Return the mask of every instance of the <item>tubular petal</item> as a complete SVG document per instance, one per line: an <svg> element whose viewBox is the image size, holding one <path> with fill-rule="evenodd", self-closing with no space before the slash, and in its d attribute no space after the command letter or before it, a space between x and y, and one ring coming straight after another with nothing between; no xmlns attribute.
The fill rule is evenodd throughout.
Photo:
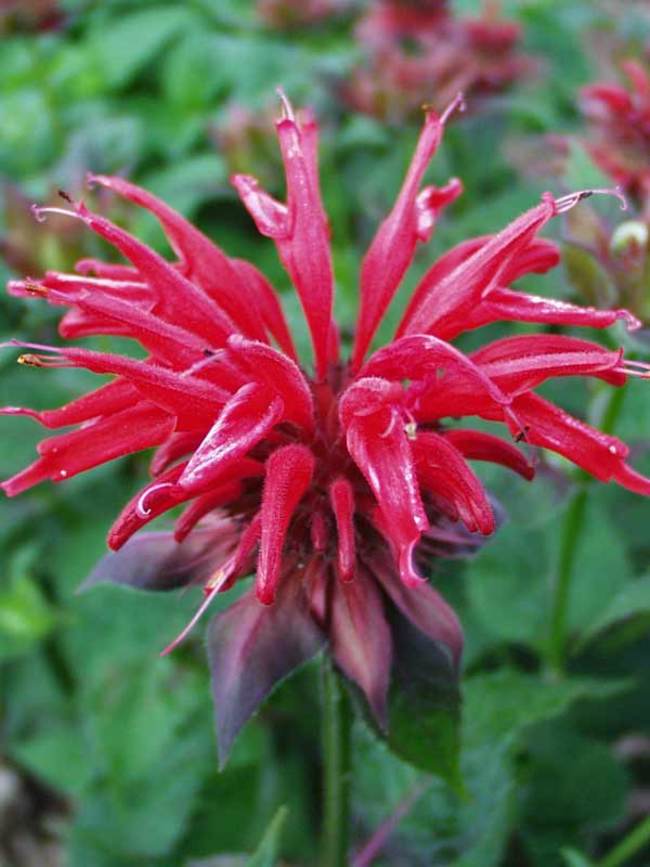
<svg viewBox="0 0 650 867"><path fill-rule="evenodd" d="M627 445L615 437L602 433L537 395L531 393L515 398L514 405L518 416L525 426L527 442L557 452L602 481L613 481L637 493L650 495L650 480L637 473L624 462L630 450Z"/></svg>
<svg viewBox="0 0 650 867"><path fill-rule="evenodd" d="M374 495L386 524L387 535L395 546L405 574L409 576L410 553L414 544L419 540L421 532L427 529L428 522L421 500L410 445L398 410L386 407L372 415L355 416L346 427L346 440L349 453L366 479Z"/></svg>
<svg viewBox="0 0 650 867"><path fill-rule="evenodd" d="M496 463L511 469L529 481L536 475L534 468L517 448L508 442L495 436L481 431L465 429L452 429L444 432L444 437L466 458Z"/></svg>
<svg viewBox="0 0 650 867"><path fill-rule="evenodd" d="M39 411L20 407L6 407L0 408L0 414L9 415L23 415L32 417L41 423L44 427L53 429L89 421L100 416L108 416L125 409L131 406L140 399L138 392L131 384L121 379L117 379L57 409Z"/></svg>
<svg viewBox="0 0 650 867"><path fill-rule="evenodd" d="M457 509L461 519L468 529L473 532L478 531L485 535L491 534L495 528L494 515L481 483L465 461L460 451L446 438L433 432L420 432L413 444L413 449L418 477L424 487L450 500Z"/></svg>
<svg viewBox="0 0 650 867"><path fill-rule="evenodd" d="M521 394L534 388L551 377L578 375L583 376L593 375L619 387L625 383L627 377L620 371L622 351L610 351L592 342L563 335L551 335L537 334L505 338L492 342L471 354L471 359L480 366L483 372L505 392L510 395Z"/></svg>
<svg viewBox="0 0 650 867"><path fill-rule="evenodd" d="M318 184L317 157L317 127L312 118L298 124L291 112L276 124L286 176L287 192L287 205L282 205L264 192L253 177L238 175L231 180L261 233L274 239L283 265L289 274L298 294L310 331L314 348L316 375L323 380L327 369L329 332L333 299L333 275L327 221L322 205Z"/></svg>
<svg viewBox="0 0 650 867"><path fill-rule="evenodd" d="M89 182L98 183L113 190L138 205L152 212L160 222L172 247L180 259L180 270L187 278L196 282L250 338L265 340L265 335L254 296L250 291L250 283L242 278L239 270L223 252L208 238L174 209L147 191L121 178L89 174Z"/></svg>
<svg viewBox="0 0 650 867"><path fill-rule="evenodd" d="M41 441L38 447L40 457L29 467L0 485L8 496L14 496L39 482L47 479L59 482L106 462L159 444L167 438L173 429L174 421L168 414L146 402L142 402L130 408L96 420L77 430Z"/></svg>
<svg viewBox="0 0 650 867"><path fill-rule="evenodd" d="M283 416L284 408L282 400L272 394L269 389L254 383L248 383L236 392L223 408L216 421L192 456L179 481L179 485L186 490L196 493L202 492L220 478L229 465L243 456L267 435Z"/></svg>
<svg viewBox="0 0 650 867"><path fill-rule="evenodd" d="M490 291L489 295L478 303L467 315L463 330L467 331L493 322L504 321L512 321L605 328L609 327L619 320L623 321L630 332L641 328L641 322L630 312L623 309L601 310L591 307L581 307L564 301L517 292L499 286Z"/></svg>
<svg viewBox="0 0 650 867"><path fill-rule="evenodd" d="M282 399L286 418L311 433L314 429L314 413L312 396L305 378L296 363L278 351L258 341L252 341L237 334L228 339L228 351L239 365L243 366L249 378L259 383Z"/></svg>
<svg viewBox="0 0 650 867"><path fill-rule="evenodd" d="M76 212L86 225L118 249L137 268L139 273L156 294L157 300L156 311L168 321L175 323L220 346L229 334L236 331L236 327L216 303L209 298L170 264L150 248L105 218L90 212L82 202L74 205Z"/></svg>
<svg viewBox="0 0 650 867"><path fill-rule="evenodd" d="M424 174L441 141L445 118L428 111L416 150L394 207L379 228L363 260L360 285L361 303L352 360L353 370L359 369L376 330L413 257L418 241L428 238L433 228L438 211L461 193L458 184L453 182L443 190L427 189L425 198L418 199L419 188Z"/></svg>
<svg viewBox="0 0 650 867"><path fill-rule="evenodd" d="M266 461L266 475L261 506L261 531L260 548L257 565L256 592L257 597L265 606L273 603L282 565L282 551L286 535L291 519L296 508L310 484L315 464L314 457L309 449L301 445L288 445L276 450Z"/></svg>
<svg viewBox="0 0 650 867"><path fill-rule="evenodd" d="M355 505L354 492L351 484L345 477L339 477L330 486L329 493L331 506L335 517L338 535L337 560L339 575L343 581L349 581L354 577L356 557L354 517Z"/></svg>
<svg viewBox="0 0 650 867"><path fill-rule="evenodd" d="M437 284L430 304L423 302L410 318L408 333L433 333L447 341L463 330L464 318L480 300L486 291L502 284L504 278L512 268L515 258L526 249L536 234L556 213L555 201L546 197L538 206L526 212L481 246L470 256L445 275Z"/></svg>

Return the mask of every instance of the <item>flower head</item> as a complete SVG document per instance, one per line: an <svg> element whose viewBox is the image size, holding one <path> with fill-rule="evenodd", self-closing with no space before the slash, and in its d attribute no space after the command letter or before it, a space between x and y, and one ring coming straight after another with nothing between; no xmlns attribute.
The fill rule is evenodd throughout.
<svg viewBox="0 0 650 867"><path fill-rule="evenodd" d="M627 192L643 201L650 198L650 75L640 62L628 60L620 64L630 83L629 89L617 83L596 83L583 88L581 96L581 105L583 113L591 125L591 134L587 146L593 158L603 170L624 187Z"/></svg>
<svg viewBox="0 0 650 867"><path fill-rule="evenodd" d="M343 95L357 110L392 120L417 112L423 104L432 104L440 110L461 90L476 103L477 97L501 91L531 72L535 62L520 53L521 27L514 22L502 19L493 5L487 4L480 18L464 18L454 16L447 3L440 0L381 0L371 5L357 25L356 35L366 54L366 62L356 67L342 87Z"/></svg>
<svg viewBox="0 0 650 867"><path fill-rule="evenodd" d="M428 110L416 150L393 208L381 224L361 264L359 315L350 360L343 356L333 315L334 282L328 224L319 193L316 122L309 113L297 118L285 97L277 131L286 174L286 201L273 199L252 176L236 175L232 182L261 233L273 240L302 305L313 348L313 371L301 366L278 299L265 277L250 263L229 257L167 204L122 178L98 176L89 179L155 214L178 258L171 263L122 229L73 200L67 208L35 208L37 217L53 211L74 217L114 246L129 264L82 260L75 274L47 273L43 279L11 282L10 292L69 308L59 325L63 338L112 333L138 341L148 354L144 360L87 349L23 344L21 363L39 367L79 367L114 379L61 408L46 410L6 407L2 413L30 415L49 428L76 427L41 441L36 462L1 485L11 497L42 481L58 482L118 457L153 447L152 481L134 495L108 533L113 552L99 566L90 581L110 579L155 590L201 582L206 593L197 618L215 596L254 571L255 587L212 621L209 640L223 755L238 729L277 680L321 647L327 634L337 665L360 687L380 724L384 724L396 615L413 623L419 634L444 649L449 667L458 667L463 638L453 611L424 579L420 567L431 553L465 553L496 528L493 506L469 461L491 461L532 479L534 468L519 448L521 441L554 450L599 479L648 495L650 482L627 464L627 445L594 429L533 392L550 377L591 376L620 387L629 375L646 375L643 366L593 342L554 333L507 337L466 355L452 344L461 333L500 320L605 328L619 319L638 325L626 311L585 308L519 292L511 287L523 274L547 271L559 261L555 246L537 236L546 223L591 192L556 198L549 195L496 234L465 240L439 258L419 281L391 344L372 352L376 331L419 246L429 239L442 210L462 192L457 178L442 187L424 186L423 178L456 100L442 116ZM156 517L183 505L173 535L137 533ZM473 428L472 417L503 424L506 439Z"/></svg>

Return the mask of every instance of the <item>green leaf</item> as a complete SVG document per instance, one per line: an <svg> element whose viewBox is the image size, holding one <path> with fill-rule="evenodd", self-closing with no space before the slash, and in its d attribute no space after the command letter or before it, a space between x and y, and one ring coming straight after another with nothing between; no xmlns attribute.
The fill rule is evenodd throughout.
<svg viewBox="0 0 650 867"><path fill-rule="evenodd" d="M200 205L213 196L226 181L226 172L224 164L220 157L213 153L206 153L183 160L144 179L143 185L185 215L190 216Z"/></svg>
<svg viewBox="0 0 650 867"><path fill-rule="evenodd" d="M583 635L578 649L582 649L583 646L601 632L617 624L635 617L650 615L650 576L644 576L624 586L610 602L608 606L596 617Z"/></svg>
<svg viewBox="0 0 650 867"><path fill-rule="evenodd" d="M390 749L403 759L423 770L444 777L454 789L461 790L458 761L459 755L460 699L457 675L450 660L448 649L426 636L394 607L390 615L393 639L393 667L389 697L389 722L387 739Z"/></svg>
<svg viewBox="0 0 650 867"><path fill-rule="evenodd" d="M586 833L603 832L614 828L624 815L628 788L627 774L612 752L611 746L581 736L561 721L537 727L529 739L527 755L527 784L522 801L522 814L519 825L533 864L537 867L544 867L554 861L555 853L563 846L581 846L585 841Z"/></svg>
<svg viewBox="0 0 650 867"><path fill-rule="evenodd" d="M265 833L257 849L246 863L246 867L274 867L278 856L278 850L281 832L289 811L285 806L281 806L277 811Z"/></svg>
<svg viewBox="0 0 650 867"><path fill-rule="evenodd" d="M551 568L548 534L528 527L525 532L513 522L502 527L496 537L467 568L467 591L472 614L483 628L496 640L536 646L543 642L547 619L547 589Z"/></svg>
<svg viewBox="0 0 650 867"><path fill-rule="evenodd" d="M93 764L89 761L88 748L79 729L71 725L61 725L41 731L36 735L18 743L11 748L11 754L14 759L36 776L50 784L54 789L61 789L69 795L79 795L90 781L93 773Z"/></svg>
<svg viewBox="0 0 650 867"><path fill-rule="evenodd" d="M22 653L30 649L53 630L59 620L57 614L44 597L36 581L30 574L30 562L37 553L34 548L24 548L11 564L12 579L0 589L0 659Z"/></svg>
<svg viewBox="0 0 650 867"><path fill-rule="evenodd" d="M112 17L108 22L104 21L94 35L93 48L108 85L114 89L127 85L145 65L152 61L162 50L167 42L193 19L192 11L177 5L151 7L124 15Z"/></svg>
<svg viewBox="0 0 650 867"><path fill-rule="evenodd" d="M494 672L476 675L467 679L464 688L465 713L464 740L468 746L489 742L493 743L505 740L512 742L528 727L560 715L579 699L595 699L606 700L629 688L629 681L612 681L583 678L577 678L553 681L507 668Z"/></svg>

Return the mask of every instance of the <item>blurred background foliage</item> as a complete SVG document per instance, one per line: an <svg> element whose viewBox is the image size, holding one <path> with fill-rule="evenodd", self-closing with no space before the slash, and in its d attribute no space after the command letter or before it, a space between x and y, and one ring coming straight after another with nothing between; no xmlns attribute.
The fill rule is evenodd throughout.
<svg viewBox="0 0 650 867"><path fill-rule="evenodd" d="M169 659L157 655L194 608L193 596L145 596L118 586L75 596L75 589L103 553L106 528L147 472L145 455L0 504L0 863L18 867L201 867L314 863L320 816L318 668L309 667L280 688L239 739L226 772L217 773L207 674L200 631ZM480 468L507 516L496 538L472 561L434 564L433 579L459 611L466 633L461 793L392 756L360 721L356 723L352 789L354 864L531 867L649 865L650 851L642 845L650 811L650 542L647 502L618 489L590 484L559 460L542 458L536 485ZM269 242L257 236L228 183L231 171L250 171L281 195L282 183L272 126L280 83L297 105L310 104L322 123L322 185L333 229L339 316L349 328L356 305L356 274L362 250L397 189L417 134L417 117L382 120L350 110L341 90L364 55L353 28L369 4L349 2L311 24L275 27L248 0L19 0L0 4L0 277L71 268L76 259L103 252L97 240L59 217L38 225L29 213L30 202L55 201L57 188L85 198L165 252L164 242L151 218L84 187L85 172L120 173L150 188L193 219L229 252L255 261L276 282L295 330L306 338L299 309ZM560 193L603 181L581 145L577 90L590 80L616 77L616 56L643 56L650 42L650 24L645 3L578 0L514 0L502 3L502 14L522 26L522 51L536 59L535 70L506 91L479 101L451 125L430 173L434 182L461 176L466 191L448 213L399 294L387 330L417 277L437 253L472 234L495 231L536 200L545 187ZM604 420L633 446L636 466L650 472L650 399L643 383L633 383L614 401L603 384L567 381L547 390L565 406L591 420ZM84 390L82 372L17 369L12 351L1 355L0 403L50 408ZM539 293L584 300L603 283L613 304L617 286L587 255L529 284ZM38 303L2 299L1 335L56 343L56 312ZM1 419L0 474L8 476L29 461L40 433L29 419ZM570 571L565 642L552 644L558 574ZM374 857L363 845L390 816L401 817ZM614 201L597 203L599 218L612 229L623 219ZM547 134L570 136L558 170ZM637 357L647 357L647 341L616 334ZM478 2L460 0L452 6L458 16L479 14ZM643 309L650 301L650 283L640 286Z"/></svg>

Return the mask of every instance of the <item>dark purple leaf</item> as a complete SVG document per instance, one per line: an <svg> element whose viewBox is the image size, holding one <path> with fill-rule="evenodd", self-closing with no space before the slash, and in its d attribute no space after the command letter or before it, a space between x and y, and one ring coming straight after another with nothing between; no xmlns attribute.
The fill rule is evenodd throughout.
<svg viewBox="0 0 650 867"><path fill-rule="evenodd" d="M463 644L463 636L461 627L453 610L438 592L425 582L417 587L407 587L390 567L378 563L372 571L394 604L409 621L431 641L439 643L444 649L454 670L459 667Z"/></svg>
<svg viewBox="0 0 650 867"><path fill-rule="evenodd" d="M177 543L172 532L158 532L142 533L132 537L118 552L110 552L102 558L79 588L80 593L99 583L123 584L141 589L159 591L169 590L206 580L225 558L232 537L224 538L224 530L212 527L204 530L196 530L182 543Z"/></svg>
<svg viewBox="0 0 650 867"><path fill-rule="evenodd" d="M347 583L337 582L334 586L330 635L332 653L337 664L343 671L345 675L357 684L363 693L380 728L385 731L387 727L387 697L392 655L390 630L384 614L384 600L375 582L359 571L354 580Z"/></svg>
<svg viewBox="0 0 650 867"><path fill-rule="evenodd" d="M267 606L259 602L252 591L243 596L225 611L217 614L210 622L208 632L208 650L214 699L220 768L225 766L232 744L239 731L275 687L294 670L314 656L325 645L325 638L309 614L307 602L299 588L288 586L278 595L273 605ZM297 582L283 582L292 585Z"/></svg>

